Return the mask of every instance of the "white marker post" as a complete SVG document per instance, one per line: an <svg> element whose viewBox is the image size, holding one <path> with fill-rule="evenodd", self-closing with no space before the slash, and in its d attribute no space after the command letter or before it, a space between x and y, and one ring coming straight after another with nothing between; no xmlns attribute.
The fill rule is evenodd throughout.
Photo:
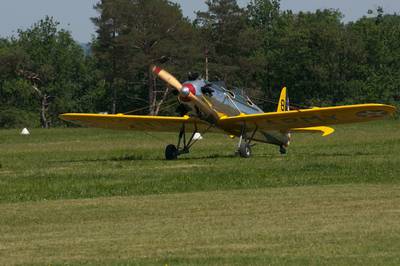
<svg viewBox="0 0 400 266"><path fill-rule="evenodd" d="M30 135L30 133L28 129L26 128L24 128L21 132L20 134L24 136Z"/></svg>
<svg viewBox="0 0 400 266"><path fill-rule="evenodd" d="M203 138L201 134L199 133L195 133L194 138L193 136L193 140L202 140Z"/></svg>

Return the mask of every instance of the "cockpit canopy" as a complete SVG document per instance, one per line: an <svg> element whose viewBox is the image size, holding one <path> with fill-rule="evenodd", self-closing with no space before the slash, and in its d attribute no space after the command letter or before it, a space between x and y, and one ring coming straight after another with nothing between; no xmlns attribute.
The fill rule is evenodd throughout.
<svg viewBox="0 0 400 266"><path fill-rule="evenodd" d="M214 105L217 105L218 102L220 107L222 103L223 104L230 108L223 108L226 109L233 109L228 114L232 115L232 113L236 114L244 113L249 114L256 113L260 113L263 111L253 103L245 93L243 89L240 89L235 87L231 89L227 89L225 82L221 81L211 82L202 87L202 92L204 96L210 97L213 101Z"/></svg>

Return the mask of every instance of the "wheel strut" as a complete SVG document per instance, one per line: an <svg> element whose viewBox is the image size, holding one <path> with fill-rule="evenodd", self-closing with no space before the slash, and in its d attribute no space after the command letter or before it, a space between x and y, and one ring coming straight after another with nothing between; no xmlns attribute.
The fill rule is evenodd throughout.
<svg viewBox="0 0 400 266"><path fill-rule="evenodd" d="M252 153L251 148L251 142L253 139L258 129L257 125L252 134L250 138L247 137L246 127L245 123L242 127L240 136L239 141L237 153L243 158L247 158L251 157Z"/></svg>
<svg viewBox="0 0 400 266"><path fill-rule="evenodd" d="M171 144L167 146L165 152L165 156L167 160L173 160L177 159L179 155L186 154L190 153L190 149L198 140L199 139L194 139L195 136L198 131L197 126L195 123L195 127L193 132L188 140L187 141L186 134L186 129L185 124L183 124L179 133L178 142L177 146ZM204 134L211 128L211 126L203 133Z"/></svg>

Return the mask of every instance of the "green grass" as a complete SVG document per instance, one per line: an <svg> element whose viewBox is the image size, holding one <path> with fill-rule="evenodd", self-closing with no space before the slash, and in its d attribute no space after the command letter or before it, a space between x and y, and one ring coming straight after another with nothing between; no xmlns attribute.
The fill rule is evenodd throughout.
<svg viewBox="0 0 400 266"><path fill-rule="evenodd" d="M317 186L285 188L244 190L211 193L203 192L131 197L118 197L77 200L44 201L34 203L0 204L0 265L23 264L45 265L54 264L82 264L155 265L233 265L298 264L353 264L367 265L388 264L397 265L400 261L400 225L399 221L400 185L362 185Z"/></svg>
<svg viewBox="0 0 400 266"><path fill-rule="evenodd" d="M193 148L191 153L173 162L164 160L164 145L176 142L176 134L156 134L152 137L144 133L121 132L92 129L72 129L32 130L31 136L20 136L18 130L0 130L0 265L25 264L41 265L46 264L94 265L101 264L130 265L196 265L335 264L389 264L396 265L400 263L400 157L400 124L397 120L336 127L337 133L325 139L317 135L295 135L287 156L280 156L277 147L260 144L253 148L254 158L244 159L233 156L237 141L221 135L208 135Z"/></svg>
<svg viewBox="0 0 400 266"><path fill-rule="evenodd" d="M261 144L254 147L254 157L249 160L235 157L234 152L237 141L221 135L206 135L206 139L194 147L191 154L183 156L177 161L170 162L164 160L164 148L167 143L176 143L176 134L157 134L156 138L140 133L110 131L91 129L73 129L33 130L30 137L19 136L17 131L0 131L0 202L14 202L38 200L89 198L96 197L158 194L182 192L223 190L333 184L364 183L390 183L398 181L400 160L398 153L400 149L399 122L395 121L342 127L331 137L296 135L287 156L280 156L275 146Z"/></svg>

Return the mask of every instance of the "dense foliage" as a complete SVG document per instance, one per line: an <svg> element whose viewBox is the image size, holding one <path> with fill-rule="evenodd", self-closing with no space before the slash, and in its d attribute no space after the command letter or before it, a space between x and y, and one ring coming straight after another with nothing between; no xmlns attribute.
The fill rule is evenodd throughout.
<svg viewBox="0 0 400 266"><path fill-rule="evenodd" d="M189 71L197 72L210 80L224 80L230 88L234 86L243 88L267 111L274 107L271 101L277 97L281 87L287 84L293 102L300 103L304 106L373 102L399 104L400 92L400 16L395 14L385 14L381 7L355 22L342 23L343 16L338 10L323 10L296 13L280 10L280 0L252 0L246 8L240 8L235 0L207 0L208 11L198 12L195 20L191 21L183 16L180 6L167 0L102 0L95 6L99 16L93 19L97 33L91 45L91 53L86 53L72 38L70 32L60 29L58 24L52 17L46 17L27 30L19 30L17 37L0 39L0 127L39 126L46 127L60 125L57 115L64 112L102 112L117 113L140 109L142 114L175 113L174 107L161 111L159 106L174 101L174 96L164 83L159 81L151 74L150 67L154 64L162 65L183 81Z"/></svg>

